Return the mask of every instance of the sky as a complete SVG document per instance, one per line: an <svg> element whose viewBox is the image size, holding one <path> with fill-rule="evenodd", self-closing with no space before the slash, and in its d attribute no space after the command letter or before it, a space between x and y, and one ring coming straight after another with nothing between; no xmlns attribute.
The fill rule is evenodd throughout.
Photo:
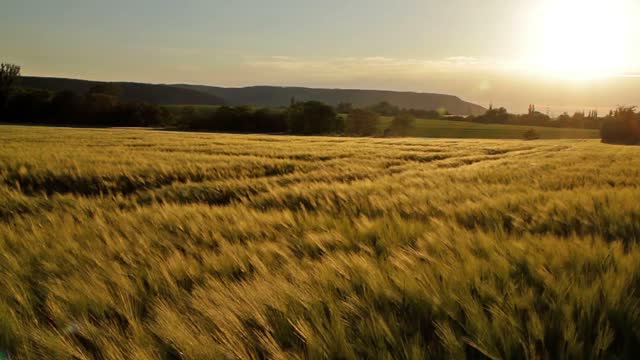
<svg viewBox="0 0 640 360"><path fill-rule="evenodd" d="M316 0L111 0L3 0L0 6L0 61L20 64L25 75L66 77L108 81L134 81L156 83L186 83L225 86L269 85L375 89L447 93L483 105L504 106L515 112L525 111L531 103L552 113L598 108L605 109L619 105L640 105L640 20L640 1L634 0Z"/></svg>

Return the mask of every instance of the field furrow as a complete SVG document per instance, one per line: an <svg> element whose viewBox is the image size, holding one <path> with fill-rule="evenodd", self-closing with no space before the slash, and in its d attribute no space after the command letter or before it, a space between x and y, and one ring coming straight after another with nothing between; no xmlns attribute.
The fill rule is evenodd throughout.
<svg viewBox="0 0 640 360"><path fill-rule="evenodd" d="M595 140L514 140L388 139L211 134L127 129L88 129L0 126L0 301L0 349L16 358L193 359L216 358L512 358L630 358L640 350L640 148L605 145Z"/></svg>

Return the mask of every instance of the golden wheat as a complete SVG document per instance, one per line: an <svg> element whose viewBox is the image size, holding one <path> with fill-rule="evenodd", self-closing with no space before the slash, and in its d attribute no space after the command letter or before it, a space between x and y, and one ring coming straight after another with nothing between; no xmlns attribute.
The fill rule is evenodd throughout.
<svg viewBox="0 0 640 360"><path fill-rule="evenodd" d="M15 358L137 359L282 358L512 358L628 358L640 352L640 148L603 145L593 140L516 141L383 139L206 134L122 129L77 129L0 126L0 349Z"/></svg>

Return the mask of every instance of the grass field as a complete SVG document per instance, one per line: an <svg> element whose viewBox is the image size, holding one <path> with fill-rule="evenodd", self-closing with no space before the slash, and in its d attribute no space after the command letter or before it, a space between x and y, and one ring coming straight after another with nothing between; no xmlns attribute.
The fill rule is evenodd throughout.
<svg viewBox="0 0 640 360"><path fill-rule="evenodd" d="M600 130L545 127L511 125L497 124L484 124L465 121L459 121L428 119L415 119L415 127L408 135L412 137L429 138L459 138L482 139L522 139L524 134L530 129L534 129L541 139L600 139ZM204 105L200 106L188 106L177 105L173 106L164 106L178 115L182 109L189 108L194 110L197 115L208 116L219 107L217 106ZM391 125L392 117L383 117L380 120L378 128L378 135L382 135L385 130ZM346 118L347 114L340 114L341 117Z"/></svg>
<svg viewBox="0 0 640 360"><path fill-rule="evenodd" d="M409 134L414 137L437 138L465 138L488 139L522 139L525 132L533 128L539 135L541 139L587 139L591 138L595 139L600 137L599 131L591 129L578 129L528 126L493 124L483 124L464 121L436 120L430 119L417 119L415 122L415 129ZM391 124L392 117L382 117L379 126L381 132Z"/></svg>
<svg viewBox="0 0 640 360"><path fill-rule="evenodd" d="M238 135L111 129L78 129L0 126L0 349L15 358L121 359L298 358L323 359L398 358L402 359L447 358L533 359L540 358L631 358L640 352L640 148L603 145L596 140L531 141L383 139Z"/></svg>

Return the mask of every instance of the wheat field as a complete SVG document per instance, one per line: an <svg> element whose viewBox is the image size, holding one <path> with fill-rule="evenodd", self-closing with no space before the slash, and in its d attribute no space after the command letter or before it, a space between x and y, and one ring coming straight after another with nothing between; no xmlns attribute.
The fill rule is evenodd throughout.
<svg viewBox="0 0 640 360"><path fill-rule="evenodd" d="M0 126L0 351L15 359L246 359L476 358L480 359L599 358L631 358L640 352L640 148L604 145L595 140L552 140L538 141L379 139L212 134L126 129L82 129Z"/></svg>

